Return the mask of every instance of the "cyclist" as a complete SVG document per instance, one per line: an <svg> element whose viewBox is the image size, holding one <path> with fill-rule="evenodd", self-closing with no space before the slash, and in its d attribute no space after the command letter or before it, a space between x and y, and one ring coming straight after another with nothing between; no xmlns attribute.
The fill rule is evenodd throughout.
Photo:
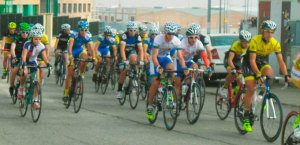
<svg viewBox="0 0 300 145"><path fill-rule="evenodd" d="M212 72L212 69L210 68L209 61L206 54L203 44L198 39L198 38L200 31L200 26L195 25L191 25L186 32L186 38L183 38L181 42L183 50L183 56L187 67L189 68L193 68L198 69L198 65L194 62L193 57L196 53L200 52L200 54L199 54L202 58L204 62L208 72ZM181 70L181 68L180 68L177 70Z"/></svg>
<svg viewBox="0 0 300 145"><path fill-rule="evenodd" d="M15 22L10 22L8 25L8 30L3 36L2 46L1 51L1 53L2 55L4 51L3 66L3 72L2 79L6 79L7 71L9 66L8 65L8 59L10 55L10 52L11 44L17 34L16 29L17 26Z"/></svg>
<svg viewBox="0 0 300 145"><path fill-rule="evenodd" d="M177 31L177 27L175 23L173 22L167 22L164 26L164 34L157 35L154 40L154 47L152 51L152 58L150 62L150 72L152 79L152 83L149 92L149 100L147 108L147 115L146 113L147 118L152 119L153 119L153 106L152 108L153 101L153 97L155 96L159 83L157 79L158 73L162 74L163 73L163 69L166 69L175 70L175 68L172 60L170 55L171 49L175 48L179 50L178 53L179 62L181 66L185 69L186 67L181 51L181 43L180 41L175 35ZM176 78L175 81L175 85L177 95L178 94L180 90L180 78ZM172 78L174 78L174 74L172 74Z"/></svg>
<svg viewBox="0 0 300 145"><path fill-rule="evenodd" d="M159 31L157 27L154 26L150 28L149 33L150 36L149 37L145 39L144 43L143 47L144 46L145 62L147 64L151 58L150 55L151 57L151 53L154 46L152 45L154 45L154 41L155 37L159 34Z"/></svg>
<svg viewBox="0 0 300 145"><path fill-rule="evenodd" d="M87 44L88 46L89 51L92 56L92 58L94 61L94 63L97 63L97 59L95 57L94 51L92 47L93 47L93 41L92 34L88 31L89 27L89 23L86 21L79 21L78 24L78 29L76 29L72 31L70 36L68 50L69 60L68 69L68 73L65 85L64 96L63 98L64 104L67 104L68 99L69 95L69 88L71 84L72 78L74 74L74 65L73 58L79 58L87 60L88 59L88 55L86 51L84 50L83 45ZM87 63L82 63L81 62L79 72L80 70L80 75L83 80L86 67Z"/></svg>
<svg viewBox="0 0 300 145"><path fill-rule="evenodd" d="M127 25L127 32L124 33L121 37L120 48L120 52L123 62L119 64L121 69L124 68L124 65L128 65L130 60L131 63L135 62L136 64L138 61L137 53L138 51L140 62L139 60L139 64L143 65L144 64L143 59L144 58L143 49L142 45L141 38L136 32L137 30L137 26L136 22L132 21L129 21ZM124 80L126 76L126 70L122 70L120 74L119 83L118 87L117 98L120 99L124 97L122 94L122 88Z"/></svg>
<svg viewBox="0 0 300 145"><path fill-rule="evenodd" d="M58 35L56 39L54 53L55 51L55 56L56 56L54 65L55 67L55 72L57 72L57 66L58 60L61 54L64 54L65 61L65 65L68 61L68 56L67 56L68 51L67 49L70 36L71 30L71 26L68 24L62 24L61 27L61 31Z"/></svg>
<svg viewBox="0 0 300 145"><path fill-rule="evenodd" d="M234 42L230 49L230 50L225 53L224 61L224 65L228 73L227 77L226 78L224 86L222 87L220 92L221 94L221 96L227 96L227 88L231 82L233 76L237 75L237 83L239 87L241 85L241 81L240 76L241 78L242 74L241 58L243 53L248 49L250 41L251 41L251 33L245 30L241 30L239 34L239 40L235 42Z"/></svg>
<svg viewBox="0 0 300 145"><path fill-rule="evenodd" d="M33 26L31 29L39 29L43 32L42 36L41 41L44 45L45 46L45 50L47 58L49 58L50 54L50 48L49 41L48 37L44 34L44 26L39 23L38 23L34 25ZM39 73L38 77L40 78L41 84L41 85L43 84L43 80L44 72L42 68L40 70L39 68ZM45 64L44 60L42 58L41 53L38 57L38 62L39 66L44 66Z"/></svg>
<svg viewBox="0 0 300 145"><path fill-rule="evenodd" d="M106 26L104 31L104 35L103 35L99 37L97 42L95 46L95 52L98 52L97 58L98 60L98 62L95 68L92 80L96 82L98 70L102 61L102 57L109 57L111 56L110 51L110 47L112 47L113 51L113 56L116 58L117 55L116 44L114 37L112 37L112 29L110 26ZM106 58L106 66L107 70L110 70L111 65L110 58ZM104 76L107 76L105 73ZM106 72L109 73L109 71Z"/></svg>
<svg viewBox="0 0 300 145"><path fill-rule="evenodd" d="M29 65L37 66L38 65L37 58L40 53L41 53L42 57L46 63L47 67L49 67L51 66L48 59L45 51L45 47L41 42L42 35L43 33L42 29L38 28L36 29L31 29L30 33L31 41L29 41L25 42L22 54L22 68L21 72L23 72L23 69L25 73L20 76L20 87L18 93L18 97L20 100L23 96L23 86L27 76L28 72L28 70L31 72L37 72L37 76L40 70L33 68L28 69L24 70L25 69L26 64ZM33 95L35 96L33 99L35 109L36 108L40 108L39 99L38 101L37 96ZM39 77L37 77L37 79L39 82L41 81Z"/></svg>
<svg viewBox="0 0 300 145"><path fill-rule="evenodd" d="M180 24L176 23L177 27L177 31L175 35L179 40L182 40L183 39L183 35L181 33L182 26L181 28Z"/></svg>
<svg viewBox="0 0 300 145"><path fill-rule="evenodd" d="M269 20L263 21L261 26L262 30L262 34L256 36L252 38L249 48L243 60L243 75L245 76L246 90L247 90L246 95L244 99L244 113L243 126L245 131L250 132L252 131L251 120L249 120L253 118L253 114L250 110L250 105L251 107L254 89L256 82L261 83L265 82L262 75L270 76L274 76L273 70L272 70L271 66L267 63L269 54L275 52L278 63L282 73L285 75L285 80L289 82L289 77L281 52L281 47L279 42L273 38L274 33L276 29L276 25L273 21Z"/></svg>
<svg viewBox="0 0 300 145"><path fill-rule="evenodd" d="M139 34L141 38L143 46L144 46L144 43L145 41L148 37L147 31L147 27L144 25L140 25L139 28Z"/></svg>
<svg viewBox="0 0 300 145"><path fill-rule="evenodd" d="M29 33L30 29L30 25L28 24L29 23L23 22L19 24L19 31L20 29L19 35L16 36L11 45L11 69L10 80L10 84L9 91L11 96L13 93L14 87L14 83L15 77L17 73L19 64L20 64L22 52L23 50L24 44L26 41L30 41Z"/></svg>

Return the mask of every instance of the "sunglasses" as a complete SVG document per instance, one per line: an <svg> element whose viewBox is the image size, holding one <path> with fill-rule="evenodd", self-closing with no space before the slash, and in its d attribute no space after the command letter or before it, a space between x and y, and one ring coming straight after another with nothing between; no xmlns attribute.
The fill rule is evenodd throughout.
<svg viewBox="0 0 300 145"><path fill-rule="evenodd" d="M175 33L167 33L167 35L175 35Z"/></svg>
<svg viewBox="0 0 300 145"><path fill-rule="evenodd" d="M34 37L31 39L36 40L40 40L42 39L38 37Z"/></svg>
<svg viewBox="0 0 300 145"><path fill-rule="evenodd" d="M89 30L85 28L81 28L78 30L87 32Z"/></svg>
<svg viewBox="0 0 300 145"><path fill-rule="evenodd" d="M153 36L159 35L157 34L150 34Z"/></svg>
<svg viewBox="0 0 300 145"><path fill-rule="evenodd" d="M105 35L106 37L110 37L112 35Z"/></svg>
<svg viewBox="0 0 300 145"><path fill-rule="evenodd" d="M264 32L273 33L275 32L272 30L264 30Z"/></svg>
<svg viewBox="0 0 300 145"><path fill-rule="evenodd" d="M130 29L129 32L136 32L136 30L134 29Z"/></svg>
<svg viewBox="0 0 300 145"><path fill-rule="evenodd" d="M196 36L192 37L194 36L189 36L188 39L198 39L198 37Z"/></svg>
<svg viewBox="0 0 300 145"><path fill-rule="evenodd" d="M25 34L29 34L29 32L27 31L23 31L20 33Z"/></svg>

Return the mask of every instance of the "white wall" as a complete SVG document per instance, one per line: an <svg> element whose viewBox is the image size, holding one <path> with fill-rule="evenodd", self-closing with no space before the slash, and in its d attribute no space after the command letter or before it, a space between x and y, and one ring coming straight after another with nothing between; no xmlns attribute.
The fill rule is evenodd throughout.
<svg viewBox="0 0 300 145"><path fill-rule="evenodd" d="M300 2L297 1L299 0L291 0L291 16L290 14L291 20L300 20L299 10L300 6Z"/></svg>

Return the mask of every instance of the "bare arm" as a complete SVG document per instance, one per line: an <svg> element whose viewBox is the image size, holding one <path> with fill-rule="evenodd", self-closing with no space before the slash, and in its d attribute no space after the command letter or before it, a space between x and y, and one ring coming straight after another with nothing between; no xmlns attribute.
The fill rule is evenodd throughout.
<svg viewBox="0 0 300 145"><path fill-rule="evenodd" d="M11 45L11 53L12 57L16 57L15 51L16 45L17 44L13 43Z"/></svg>
<svg viewBox="0 0 300 145"><path fill-rule="evenodd" d="M95 52L93 48L93 43L91 42L92 43L88 43L88 48L90 52L90 53L92 56L92 58L95 58Z"/></svg>
<svg viewBox="0 0 300 145"><path fill-rule="evenodd" d="M157 49L153 49L152 54L152 60L155 66L159 66L160 65L157 58L159 50Z"/></svg>
<svg viewBox="0 0 300 145"><path fill-rule="evenodd" d="M59 39L57 37L55 44L54 52L56 49L57 49L59 41Z"/></svg>
<svg viewBox="0 0 300 145"><path fill-rule="evenodd" d="M287 70L286 65L283 60L282 54L277 54L276 57L280 68L282 73L284 74L282 75L288 75L288 74Z"/></svg>
<svg viewBox="0 0 300 145"><path fill-rule="evenodd" d="M113 47L113 51L115 58L117 55L117 50L116 45L113 45L112 49Z"/></svg>
<svg viewBox="0 0 300 145"><path fill-rule="evenodd" d="M181 50L176 51L178 52L178 58L179 62L183 69L184 68L186 67L185 61L183 57L182 52Z"/></svg>
<svg viewBox="0 0 300 145"><path fill-rule="evenodd" d="M148 47L147 45L144 45L144 59L145 57L144 61L146 61L145 58L146 60L145 54L146 56Z"/></svg>
<svg viewBox="0 0 300 145"><path fill-rule="evenodd" d="M74 42L74 40L72 39L70 39L69 42L68 50L69 56L72 55L72 49Z"/></svg>
<svg viewBox="0 0 300 145"><path fill-rule="evenodd" d="M23 48L22 57L22 62L26 62L26 59L28 51L27 49Z"/></svg>
<svg viewBox="0 0 300 145"><path fill-rule="evenodd" d="M233 59L235 55L235 53L231 52L229 52L228 63L228 64L231 68L235 68L235 67L232 60L233 60Z"/></svg>
<svg viewBox="0 0 300 145"><path fill-rule="evenodd" d="M261 73L257 66L256 61L256 53L250 53L250 63L252 70L255 74L260 74Z"/></svg>
<svg viewBox="0 0 300 145"><path fill-rule="evenodd" d="M48 43L46 46L45 44L46 56L49 57L50 55L50 45Z"/></svg>
<svg viewBox="0 0 300 145"><path fill-rule="evenodd" d="M208 46L205 46L207 52L208 58L210 62L211 64L213 59L212 57L212 54L210 49L210 45L206 45Z"/></svg>
<svg viewBox="0 0 300 145"><path fill-rule="evenodd" d="M100 42L98 41L95 46L94 48L94 52L97 53L99 45L100 45Z"/></svg>
<svg viewBox="0 0 300 145"><path fill-rule="evenodd" d="M42 57L45 62L45 63L49 63L49 62L46 51L43 51L42 53Z"/></svg>
<svg viewBox="0 0 300 145"><path fill-rule="evenodd" d="M124 61L126 60L125 50L125 46L126 44L125 43L120 45L121 56Z"/></svg>
<svg viewBox="0 0 300 145"><path fill-rule="evenodd" d="M143 62L144 58L144 50L142 46L143 45L139 45L138 47L139 51L139 56L141 61L142 60Z"/></svg>

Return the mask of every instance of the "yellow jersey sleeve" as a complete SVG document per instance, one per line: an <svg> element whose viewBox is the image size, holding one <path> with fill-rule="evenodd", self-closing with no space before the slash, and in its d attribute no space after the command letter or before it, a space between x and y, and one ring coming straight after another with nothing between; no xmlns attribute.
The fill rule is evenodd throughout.
<svg viewBox="0 0 300 145"><path fill-rule="evenodd" d="M49 44L49 40L47 36L44 34L43 35L41 39L41 41L44 45L48 45Z"/></svg>
<svg viewBox="0 0 300 145"><path fill-rule="evenodd" d="M117 36L116 34L115 39L116 44L119 44L120 42L120 38L118 34Z"/></svg>
<svg viewBox="0 0 300 145"><path fill-rule="evenodd" d="M273 50L276 54L281 53L281 46L279 42L278 44L278 41L273 38L272 39L273 41L272 42Z"/></svg>

